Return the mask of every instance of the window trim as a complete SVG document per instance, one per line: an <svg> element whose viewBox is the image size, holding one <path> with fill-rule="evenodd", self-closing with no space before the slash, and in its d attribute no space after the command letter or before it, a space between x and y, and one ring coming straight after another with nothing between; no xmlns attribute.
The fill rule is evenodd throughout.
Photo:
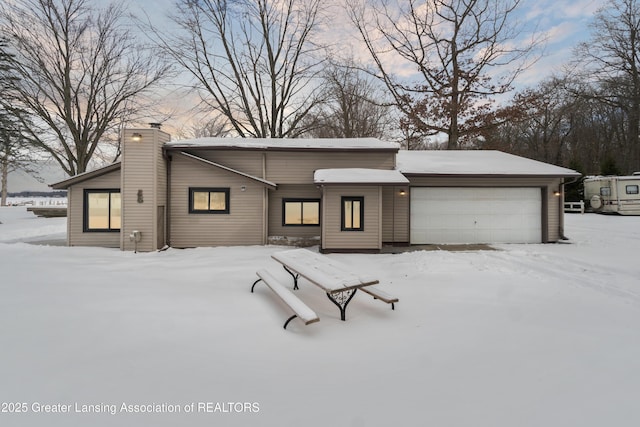
<svg viewBox="0 0 640 427"><path fill-rule="evenodd" d="M341 196L341 231L364 231L364 211L365 213L364 204L364 196ZM360 227L355 228L353 227L346 227L345 224L346 215L345 206L345 202L354 202L356 201L360 202ZM352 225L353 223L353 210L352 208Z"/></svg>
<svg viewBox="0 0 640 427"><path fill-rule="evenodd" d="M230 214L230 188L226 187L189 187L188 208L189 214ZM195 209L193 204L194 200L194 192L219 193L225 193L225 210L213 210L209 209L205 210L199 209Z"/></svg>
<svg viewBox="0 0 640 427"><path fill-rule="evenodd" d="M625 186L625 191L627 195L637 195L640 193L639 189L640 191L639 185L631 184ZM635 188L635 192L629 192L630 187L631 188Z"/></svg>
<svg viewBox="0 0 640 427"><path fill-rule="evenodd" d="M321 198L282 198L282 227L319 227L321 224ZM318 204L318 223L312 224L307 224L303 223L297 224L290 224L286 223L286 203L301 203L301 209L303 214L304 210L304 204L305 202ZM303 216L301 215L301 220L304 220Z"/></svg>
<svg viewBox="0 0 640 427"><path fill-rule="evenodd" d="M111 196L109 196L108 218L109 226L108 228L89 228L89 194L120 194L121 200L121 205L120 218L122 223L122 196L120 188L100 189L85 188L83 191L83 232L90 232L88 233L98 232L119 233L122 228L111 228Z"/></svg>

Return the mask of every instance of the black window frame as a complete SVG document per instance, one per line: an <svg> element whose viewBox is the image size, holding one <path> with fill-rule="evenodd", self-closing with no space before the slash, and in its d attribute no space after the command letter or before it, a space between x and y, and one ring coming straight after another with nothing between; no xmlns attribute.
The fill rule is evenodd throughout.
<svg viewBox="0 0 640 427"><path fill-rule="evenodd" d="M226 187L189 187L189 201L188 199L189 206L188 206L190 214L230 214L230 188ZM194 194L195 192L218 193L225 193L225 210L217 209L194 209Z"/></svg>
<svg viewBox="0 0 640 427"><path fill-rule="evenodd" d="M111 194L120 194L121 201L120 212L120 218L122 223L122 199L121 190L117 188L103 189L85 189L83 191L83 232L110 232L117 233L121 231L121 227L117 228L111 227ZM89 228L89 194L109 194L108 220L109 224L108 228Z"/></svg>
<svg viewBox="0 0 640 427"><path fill-rule="evenodd" d="M321 198L282 198L282 227L317 227L321 225ZM303 214L304 210L304 203L318 203L318 223L310 224L306 224L302 223L298 224L292 224L286 223L286 203L301 203L301 220L304 220Z"/></svg>
<svg viewBox="0 0 640 427"><path fill-rule="evenodd" d="M364 231L364 196L341 196L341 231ZM359 222L360 226L356 228L357 227L346 227L345 221L346 217L345 202L352 202L352 206L351 213L352 211L351 223L353 224L354 213L353 206L353 202L356 201L360 203Z"/></svg>
<svg viewBox="0 0 640 427"><path fill-rule="evenodd" d="M626 194L631 195L636 195L640 193L640 189L639 185L630 184L632 185L627 185L625 186L625 190ZM635 188L635 192L630 192L629 189L631 188Z"/></svg>

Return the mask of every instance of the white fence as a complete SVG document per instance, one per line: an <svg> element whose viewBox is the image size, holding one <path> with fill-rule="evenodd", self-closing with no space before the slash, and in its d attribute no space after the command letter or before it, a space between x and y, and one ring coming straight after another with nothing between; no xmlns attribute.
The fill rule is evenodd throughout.
<svg viewBox="0 0 640 427"><path fill-rule="evenodd" d="M578 202L564 202L564 212L567 213L579 213L584 214L585 207L584 202L585 201L580 201Z"/></svg>

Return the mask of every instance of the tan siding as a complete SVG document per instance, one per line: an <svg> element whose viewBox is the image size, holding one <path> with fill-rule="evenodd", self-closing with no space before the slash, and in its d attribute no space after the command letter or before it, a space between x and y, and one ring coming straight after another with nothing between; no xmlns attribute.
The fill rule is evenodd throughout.
<svg viewBox="0 0 640 427"><path fill-rule="evenodd" d="M419 187L423 186L432 187L537 187L542 188L547 187L547 191L545 200L547 207L547 229L548 241L553 242L560 239L561 215L559 210L561 198L553 194L559 187L560 183L560 179L552 178L513 178L509 177L495 178L461 177L417 177L409 176L410 185L414 187Z"/></svg>
<svg viewBox="0 0 640 427"><path fill-rule="evenodd" d="M184 247L263 244L263 186L250 179L207 165L180 155L174 155L172 163L171 188L171 245L175 247ZM230 188L230 214L189 214L189 187L213 187ZM246 191L241 191L243 185Z"/></svg>
<svg viewBox="0 0 640 427"><path fill-rule="evenodd" d="M327 186L324 190L324 215L323 222L324 230L323 235L322 248L327 250L348 249L381 249L381 197L380 186ZM341 231L341 196L364 196L364 231Z"/></svg>
<svg viewBox="0 0 640 427"><path fill-rule="evenodd" d="M230 168L253 176L262 178L263 173L262 168L262 159L263 153L258 151L250 151L214 150L190 150L189 152L195 155Z"/></svg>
<svg viewBox="0 0 640 427"><path fill-rule="evenodd" d="M300 198L321 199L321 191L314 185L279 185L276 191L269 191L269 227L268 232L269 236L306 237L311 237L320 236L320 226L283 226L282 221L282 200L286 198Z"/></svg>
<svg viewBox="0 0 640 427"><path fill-rule="evenodd" d="M121 248L125 250L134 250L135 244L128 239L132 231L137 230L142 233L142 239L137 245L138 251L151 251L157 249L157 216L158 194L160 190L158 186L159 162L163 142L168 136L159 130L151 129L129 129L123 134L122 179L122 194L124 218L121 239ZM137 142L131 139L133 132L142 134L142 140ZM142 203L138 199L138 192L142 190Z"/></svg>
<svg viewBox="0 0 640 427"><path fill-rule="evenodd" d="M163 151L161 148L165 143L170 141L170 135L163 133L158 133L157 138L157 144L160 149L156 150L156 202L155 200L156 207L162 207L163 209L159 212L163 212L166 214L162 218L158 218L158 209L156 208L156 220L162 229L161 241L157 240L157 249L164 246L166 238L166 232L167 180L167 162L163 155ZM156 227L156 233L160 232Z"/></svg>
<svg viewBox="0 0 640 427"><path fill-rule="evenodd" d="M118 170L83 182L70 187L68 191L68 230L67 241L70 246L86 246L119 247L120 243L120 233L114 232L83 232L84 210L84 189L116 189L120 188L120 171Z"/></svg>
<svg viewBox="0 0 640 427"><path fill-rule="evenodd" d="M279 184L313 184L313 175L315 170L333 168L362 168L385 169L393 169L395 164L395 152L348 152L338 153L316 152L268 152L266 161L267 173L266 179Z"/></svg>
<svg viewBox="0 0 640 427"><path fill-rule="evenodd" d="M553 194L560 188L561 183L561 179L556 179L549 185L547 190L548 210L548 221L549 225L548 230L548 238L551 243L561 239L561 224L563 220L560 216L565 214L559 210L562 203L562 197Z"/></svg>
<svg viewBox="0 0 640 427"><path fill-rule="evenodd" d="M408 225L409 215L409 204L408 187L404 186L386 186L382 188L382 241L386 243L409 243L409 229ZM405 191L404 195L400 194L401 190Z"/></svg>

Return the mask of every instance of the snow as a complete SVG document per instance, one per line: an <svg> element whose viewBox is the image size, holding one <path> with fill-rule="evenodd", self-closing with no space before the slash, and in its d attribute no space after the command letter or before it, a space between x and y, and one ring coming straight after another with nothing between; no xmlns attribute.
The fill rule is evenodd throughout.
<svg viewBox="0 0 640 427"><path fill-rule="evenodd" d="M397 170L386 170L359 168L342 168L340 169L320 169L315 171L314 176L314 183L319 184L390 184L405 185L409 183L409 180Z"/></svg>
<svg viewBox="0 0 640 427"><path fill-rule="evenodd" d="M543 245L499 245L496 251L418 251L399 254L332 254L327 256L380 279L381 284L400 300L395 310L363 293L356 294L347 311L347 322L339 321L339 311L317 287L302 281L296 295L318 314L322 321L308 326L294 320L285 331L281 325L289 312L266 286L250 291L257 270L267 268L284 281L292 279L270 256L285 248L278 246L222 247L135 254L112 249L44 246L21 243L0 243L0 425L5 426L317 426L581 426L636 426L640 424L640 262L640 218L587 214L566 216L567 243ZM0 241L49 236L54 231L64 233L63 221L36 218L22 208L0 208ZM24 402L28 413L14 413Z"/></svg>
<svg viewBox="0 0 640 427"><path fill-rule="evenodd" d="M359 149L383 149L394 150L399 148L399 144L380 140L375 138L311 138L307 139L303 138L290 139L250 138L216 138L208 137L204 138L171 141L164 145L169 148L232 148L255 149L340 149L348 150Z"/></svg>
<svg viewBox="0 0 640 427"><path fill-rule="evenodd" d="M256 273L268 287L272 289L295 313L305 324L307 324L319 321L317 314L312 310L293 293L287 288L267 270L263 269Z"/></svg>
<svg viewBox="0 0 640 427"><path fill-rule="evenodd" d="M494 150L471 150L413 151L399 150L397 157L397 169L406 174L460 175L510 175L525 176L529 175L538 176L581 176L578 172L565 168Z"/></svg>
<svg viewBox="0 0 640 427"><path fill-rule="evenodd" d="M359 274L350 267L336 260L303 248L281 251L273 254L272 257L280 263L287 266L290 270L311 281L324 290L329 292L340 291L364 284L378 283L377 279L370 275Z"/></svg>

